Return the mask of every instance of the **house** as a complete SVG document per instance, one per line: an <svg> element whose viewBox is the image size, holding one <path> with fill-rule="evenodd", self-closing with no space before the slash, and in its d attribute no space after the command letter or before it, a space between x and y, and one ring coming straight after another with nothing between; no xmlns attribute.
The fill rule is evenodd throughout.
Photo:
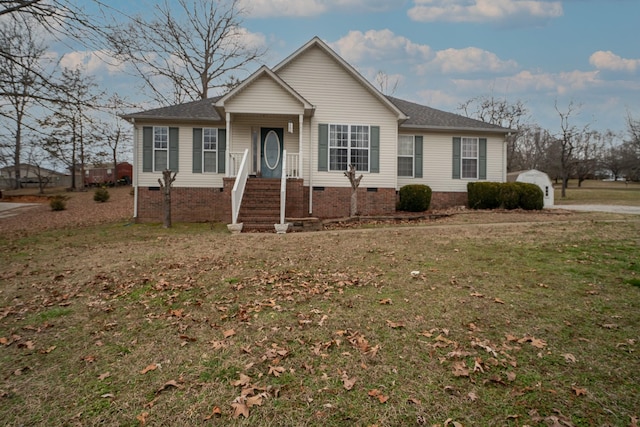
<svg viewBox="0 0 640 427"><path fill-rule="evenodd" d="M406 184L426 184L432 188L432 208L466 204L467 182L481 180L504 182L506 178L506 136L511 130L384 95L316 36L273 68L264 66L223 96L122 116L134 124L134 158L135 218L139 221L157 221L161 218L162 198L158 180L166 168L178 172L172 190L173 219L179 221L221 221L246 224L260 222L260 217L273 224L286 218L330 218L349 216L351 186L344 173L351 163L363 177L358 190L358 207L361 215L392 214L395 210L398 190Z"/></svg>
<svg viewBox="0 0 640 427"><path fill-rule="evenodd" d="M26 163L19 163L20 175L20 187L37 187L41 184L45 187L53 187L67 185L70 181L70 177L62 173L46 168ZM15 187L15 166L7 166L0 169L0 188L10 189Z"/></svg>

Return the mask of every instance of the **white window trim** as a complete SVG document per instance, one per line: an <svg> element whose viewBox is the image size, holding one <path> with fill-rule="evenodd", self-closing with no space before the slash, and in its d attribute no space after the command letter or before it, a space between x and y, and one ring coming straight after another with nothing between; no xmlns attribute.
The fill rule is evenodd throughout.
<svg viewBox="0 0 640 427"><path fill-rule="evenodd" d="M480 138L472 136L462 136L460 139L460 179L472 181L480 179L479 178L480 155L479 150L480 150L479 143ZM464 157L464 139L471 139L475 140L476 150L476 157ZM464 177L464 160L476 160L476 168L474 177Z"/></svg>
<svg viewBox="0 0 640 427"><path fill-rule="evenodd" d="M356 172L369 173L371 168L371 125L365 124L330 123L328 124L327 159L327 170L330 172L343 172L348 171L351 157L351 150L354 149L364 150L366 148L360 147L352 147L351 134L351 128L359 126L367 128L368 145L366 149L367 151L367 170L358 170ZM348 143L346 147L331 147L331 126L347 126ZM332 169L331 164L331 149L347 149L347 166L345 170Z"/></svg>
<svg viewBox="0 0 640 427"><path fill-rule="evenodd" d="M202 170L201 168L203 174L218 174L218 154L219 152L218 148L220 143L219 138L219 128L203 128L202 131ZM216 139L216 149L214 150L209 149L205 149L205 130L211 130L215 131ZM215 172L205 171L205 153L211 153L211 152L215 153L215 160L216 158L215 167Z"/></svg>
<svg viewBox="0 0 640 427"><path fill-rule="evenodd" d="M397 176L400 178L415 178L415 135L408 135L404 134L406 135L398 135L398 153L397 157L400 158L400 157L405 158L411 158L412 160L412 174L410 175L401 175L399 174L399 170L397 170ZM400 137L410 137L412 140L411 145L412 143L412 153L409 157L409 155L402 155L399 153L399 149Z"/></svg>
<svg viewBox="0 0 640 427"><path fill-rule="evenodd" d="M166 169L168 169L170 164L169 155L169 148L170 144L169 135L169 126L153 126L153 156L152 158L153 172L161 172L165 169L159 170L156 167L156 151L166 151ZM156 148L156 129L166 129L166 135L167 139L166 141L167 145L166 148Z"/></svg>

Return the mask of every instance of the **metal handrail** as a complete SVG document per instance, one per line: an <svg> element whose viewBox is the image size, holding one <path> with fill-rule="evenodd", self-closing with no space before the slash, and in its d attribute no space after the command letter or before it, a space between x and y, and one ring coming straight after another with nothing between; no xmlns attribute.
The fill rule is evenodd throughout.
<svg viewBox="0 0 640 427"><path fill-rule="evenodd" d="M237 224L237 220L239 213L242 200L244 193L249 172L247 165L248 154L249 150L245 149L240 166L237 172L236 179L232 191L232 224Z"/></svg>

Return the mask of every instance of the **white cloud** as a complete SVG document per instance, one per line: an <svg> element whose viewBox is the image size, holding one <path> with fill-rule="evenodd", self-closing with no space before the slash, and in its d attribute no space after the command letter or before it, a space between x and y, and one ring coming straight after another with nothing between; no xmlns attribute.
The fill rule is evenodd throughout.
<svg viewBox="0 0 640 427"><path fill-rule="evenodd" d="M445 21L450 22L503 22L519 18L547 19L560 17L563 13L561 1L527 0L414 0L414 6L408 11L408 15L412 20L423 22Z"/></svg>
<svg viewBox="0 0 640 427"><path fill-rule="evenodd" d="M433 61L421 68L425 71L431 68L435 68L444 73L500 72L512 70L517 67L517 62L513 60L502 60L494 53L474 47L468 47L463 49L448 49L437 52Z"/></svg>
<svg viewBox="0 0 640 427"><path fill-rule="evenodd" d="M60 66L71 69L81 69L89 74L94 75L106 71L109 75L113 75L117 73L122 72L124 68L124 64L116 62L115 60L111 58L108 52L103 50L99 50L95 51L77 51L66 53L60 58Z"/></svg>
<svg viewBox="0 0 640 427"><path fill-rule="evenodd" d="M383 60L387 61L392 60L427 60L431 55L431 50L430 46L417 44L402 36L395 35L392 31L385 29L383 30L370 30L364 33L357 31L351 31L344 37L335 42L330 44L333 49L348 62L353 64L365 60L373 60L379 62Z"/></svg>
<svg viewBox="0 0 640 427"><path fill-rule="evenodd" d="M586 72L582 71L575 71L559 73L533 73L530 71L522 71L512 76L504 77L489 80L483 79L474 80L466 79L459 79L453 80L457 88L466 91L480 92L485 91L487 87L494 87L497 91L507 93L522 93L541 92L562 95L572 92L576 92L595 87L602 86L602 82L597 71Z"/></svg>
<svg viewBox="0 0 640 427"><path fill-rule="evenodd" d="M626 59L619 56L610 51L597 51L591 55L589 62L595 67L600 70L634 72L640 69L640 59Z"/></svg>
<svg viewBox="0 0 640 427"><path fill-rule="evenodd" d="M379 12L402 6L406 0L240 0L240 5L247 13L251 17L259 18L272 17L309 17L321 15L332 10L341 10L360 11Z"/></svg>

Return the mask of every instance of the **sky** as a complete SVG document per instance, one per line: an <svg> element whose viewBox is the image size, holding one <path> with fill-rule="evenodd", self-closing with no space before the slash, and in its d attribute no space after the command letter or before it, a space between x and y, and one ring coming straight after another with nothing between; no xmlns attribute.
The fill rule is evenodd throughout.
<svg viewBox="0 0 640 427"><path fill-rule="evenodd" d="M571 124L598 130L625 131L627 115L640 119L640 38L638 32L640 13L640 0L239 0L246 11L243 23L249 41L269 49L262 63L273 66L317 35L375 85L375 74L382 70L392 83L398 82L393 96L447 111L460 113L459 104L474 98L492 96L512 103L522 101L530 112L527 122L537 124L554 133L560 130L559 112L566 112L572 102L577 108L571 117ZM64 65L72 66L81 64L102 83L125 95L133 96L127 77L116 67L101 64L88 52L62 52ZM109 5L129 14L139 13L154 2L149 1L111 0ZM255 64L243 78L262 64Z"/></svg>

